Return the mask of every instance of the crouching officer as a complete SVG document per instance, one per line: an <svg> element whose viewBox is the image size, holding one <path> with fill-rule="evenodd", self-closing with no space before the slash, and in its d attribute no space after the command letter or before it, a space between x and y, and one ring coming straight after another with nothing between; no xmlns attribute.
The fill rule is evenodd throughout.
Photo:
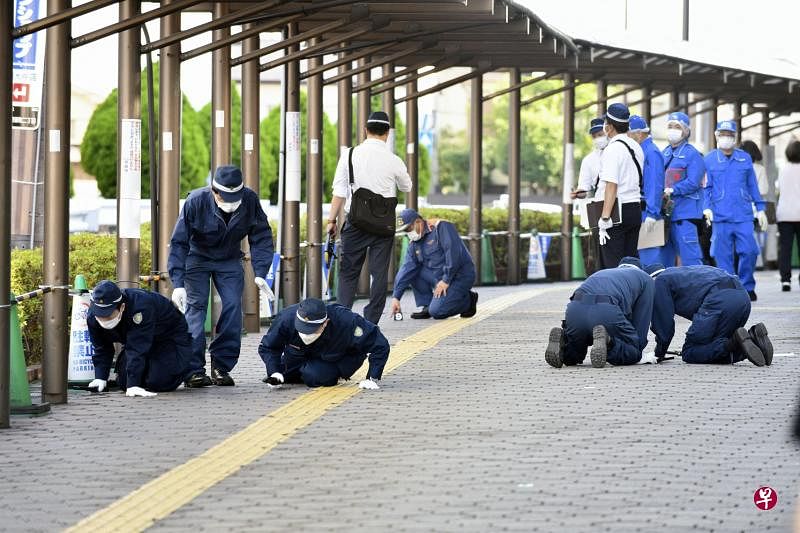
<svg viewBox="0 0 800 533"><path fill-rule="evenodd" d="M368 378L359 382L359 388L376 390L389 354L389 343L378 327L361 316L338 304L325 305L320 299L310 298L286 308L278 315L259 345L259 353L266 366L267 376L264 380L271 388L286 383L305 383L308 387L335 386L340 378L349 379L362 365L365 359L369 360Z"/></svg>
<svg viewBox="0 0 800 533"><path fill-rule="evenodd" d="M654 356L643 357L643 350L647 343L647 334L652 313L654 288L652 279L640 267L639 259L625 256L617 268L601 270L587 278L574 293L567 307L565 319L562 323L563 328L556 327L551 330L545 356L547 363L559 369L562 365L572 366L583 362L587 349L591 344L590 356L592 367L601 368L608 362L613 365L630 365L657 362Z"/></svg>
<svg viewBox="0 0 800 533"><path fill-rule="evenodd" d="M244 186L241 170L234 166L220 166L216 170L211 186L192 191L187 198L173 231L168 262L169 275L174 287L172 299L176 306L185 313L193 343L191 363L193 374L187 382L187 387L199 387L208 385L233 386L234 382L229 373L238 361L241 345L242 315L242 296L245 283L242 264L241 240L247 236L255 276L252 281L271 299L275 299L265 280L273 255L273 242L271 229L256 192ZM211 357L211 378L205 374L205 362L206 338L204 329L210 290L210 279L220 295L222 306L215 337L208 347Z"/></svg>
<svg viewBox="0 0 800 533"><path fill-rule="evenodd" d="M689 319L692 323L686 334L681 353L683 360L688 363L731 364L747 359L757 366L770 365L773 357L773 347L762 322L752 326L749 331L743 327L747 321L751 308L750 298L738 278L718 268L702 265L665 268L660 264L648 265L645 269L655 280L655 299L651 328L656 337L655 356L660 359L664 357L675 332L674 314Z"/></svg>
<svg viewBox="0 0 800 533"><path fill-rule="evenodd" d="M475 316L478 293L471 290L476 278L475 265L453 224L446 221L438 221L431 226L413 209L408 208L401 213L399 230L407 231L410 241L405 260L396 277L390 313L394 314L401 311L400 299L407 288L412 288L417 306L422 309L412 314L412 318L418 319L431 318L442 319L459 314L465 318Z"/></svg>
<svg viewBox="0 0 800 533"><path fill-rule="evenodd" d="M87 323L91 342L94 350L93 359L95 378L89 385L90 390L101 392L106 389L111 366L115 351L114 343L121 343L124 347L117 359L116 368L118 383L128 396L151 397L157 392L174 390L190 375L191 340L184 316L175 308L170 300L158 294L139 289L120 289L114 282L103 280L91 292L91 303L87 318Z"/></svg>

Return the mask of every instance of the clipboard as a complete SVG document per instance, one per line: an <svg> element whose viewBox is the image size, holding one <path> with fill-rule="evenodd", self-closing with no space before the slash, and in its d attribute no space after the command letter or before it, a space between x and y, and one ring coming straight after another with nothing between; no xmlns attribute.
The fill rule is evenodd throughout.
<svg viewBox="0 0 800 533"><path fill-rule="evenodd" d="M603 199L586 203L588 223L590 228L594 229L598 227L598 222L601 217L604 203ZM617 198L615 201L611 213L612 224L616 225L621 224L621 209Z"/></svg>
<svg viewBox="0 0 800 533"><path fill-rule="evenodd" d="M665 171L665 188L674 188L674 185L682 180L685 176L686 172L686 168L678 168L674 167L672 168L667 168Z"/></svg>
<svg viewBox="0 0 800 533"><path fill-rule="evenodd" d="M665 224L664 218L659 220L657 220L651 231L647 231L644 226L640 226L637 249L641 249L664 246L666 241Z"/></svg>

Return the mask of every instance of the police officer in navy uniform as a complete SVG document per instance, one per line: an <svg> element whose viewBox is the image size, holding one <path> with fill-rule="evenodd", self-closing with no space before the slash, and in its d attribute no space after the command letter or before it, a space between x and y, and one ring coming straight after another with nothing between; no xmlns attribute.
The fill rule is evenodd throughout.
<svg viewBox="0 0 800 533"><path fill-rule="evenodd" d="M280 386L284 383L304 383L310 387L335 386L340 378L349 379L362 365L366 358L369 362L367 378L359 383L361 389L376 389L389 355L389 343L378 327L361 316L338 304L325 305L320 299L309 298L280 312L259 345L259 353L266 366L267 376L264 380L271 388Z"/></svg>
<svg viewBox="0 0 800 533"><path fill-rule="evenodd" d="M391 126L388 115L383 110L370 113L366 126L366 139L360 144L348 150L342 150L337 166L332 186L333 194L327 227L327 234L333 236L337 233L337 218L342 208L349 214L352 193L360 188L365 188L386 198L395 198L398 191L411 192L412 182L403 160L392 152L387 142ZM358 228L346 220L341 230L341 247L337 297L339 303L348 308L352 307L360 274L367 256L371 281L369 303L364 307L363 316L376 325L379 321L385 306L389 265L394 246L394 236L385 236L373 234ZM352 150L352 157L354 182L351 189L349 181L349 167L348 160Z"/></svg>
<svg viewBox="0 0 800 533"><path fill-rule="evenodd" d="M192 191L187 198L173 232L168 263L168 268L173 287L172 300L181 311L185 312L193 342L191 366L193 373L186 383L188 387L206 386L212 383L230 387L235 384L229 374L238 360L241 343L242 317L242 297L244 286L241 244L243 238L248 237L252 264L255 274L254 283L271 299L275 299L265 280L273 258L273 242L271 229L256 192L244 186L241 170L234 166L221 166L216 169L211 186ZM209 347L211 358L211 379L205 373L205 357L206 341L204 329L210 289L209 279L213 281L222 301L222 307L214 338Z"/></svg>
<svg viewBox="0 0 800 533"><path fill-rule="evenodd" d="M567 308L563 328L556 327L551 330L545 356L547 363L556 368L575 365L584 362L587 349L591 344L590 358L592 366L599 369L607 363L617 366L650 363L656 363L653 355L643 356L643 350L647 344L647 334L652 314L654 289L653 280L641 268L638 258L625 256L617 268L601 270L588 277L573 294Z"/></svg>
<svg viewBox="0 0 800 533"><path fill-rule="evenodd" d="M115 352L114 343L119 343L124 347L117 359L116 368L118 384L126 392L126 396L151 397L158 392L175 390L190 374L191 340L185 318L168 299L159 294L139 289L120 289L113 281L103 280L92 290L87 322L91 342L94 350L93 359L95 378L89 385L90 390L101 392L107 388L107 382Z"/></svg>
<svg viewBox="0 0 800 533"><path fill-rule="evenodd" d="M771 365L773 355L773 348L764 323L754 324L749 330L744 327L750 314L751 306L749 296L737 277L715 267L699 265L666 268L661 264L646 265L645 269L655 280L655 298L651 328L656 338L655 356L659 359L664 358L675 333L674 314L692 321L686 334L681 353L683 360L688 363L731 364L747 359L757 366Z"/></svg>
<svg viewBox="0 0 800 533"><path fill-rule="evenodd" d="M417 306L421 309L411 315L412 319L431 318L442 319L459 314L463 317L467 318L475 315L478 293L471 290L476 278L475 265L455 226L450 222L441 220L429 225L416 210L408 208L401 213L399 231L407 231L410 241L405 260L395 279L391 311L392 315L401 311L400 299L407 288L412 288Z"/></svg>

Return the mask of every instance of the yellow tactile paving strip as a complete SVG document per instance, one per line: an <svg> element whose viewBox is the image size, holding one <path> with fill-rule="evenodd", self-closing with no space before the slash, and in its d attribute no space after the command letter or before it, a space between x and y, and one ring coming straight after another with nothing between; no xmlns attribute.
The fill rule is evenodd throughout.
<svg viewBox="0 0 800 533"><path fill-rule="evenodd" d="M69 528L67 532L118 531L142 531L186 504L208 489L264 455L303 428L312 423L328 411L358 393L357 383L366 377L366 364L348 383L333 387L311 390L288 404L270 413L196 457L170 470ZM518 291L482 303L476 316L469 319L451 319L436 323L400 341L393 346L383 374L388 374L417 355L457 332L520 302L547 292L561 290L557 288Z"/></svg>

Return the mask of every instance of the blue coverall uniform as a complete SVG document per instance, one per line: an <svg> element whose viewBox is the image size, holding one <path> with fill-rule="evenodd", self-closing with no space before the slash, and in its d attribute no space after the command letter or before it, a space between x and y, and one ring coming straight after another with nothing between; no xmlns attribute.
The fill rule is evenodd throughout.
<svg viewBox="0 0 800 533"><path fill-rule="evenodd" d="M380 379L389 354L389 343L378 327L361 316L338 304L327 305L327 314L329 321L321 336L309 345L303 343L294 326L298 303L280 312L259 345L259 354L266 366L268 377L277 372L283 374L285 383L304 383L309 387L332 386L337 384L339 377L349 379L369 357L369 366L367 377L376 380Z"/></svg>
<svg viewBox="0 0 800 533"><path fill-rule="evenodd" d="M668 268L655 277L655 300L652 319L652 330L656 338L656 357L664 357L675 332L674 315L689 319L692 323L686 334L681 354L686 363L708 363L729 364L745 359L745 354L733 355L728 346L728 342L737 328L744 326L749 316L751 307L749 296L738 279L718 268L704 265Z"/></svg>
<svg viewBox="0 0 800 533"><path fill-rule="evenodd" d="M94 351L93 358L96 379L108 380L115 351L113 343L123 344L123 351L118 355L116 369L120 388L139 387L155 392L175 390L190 374L191 340L185 318L175 307L170 300L158 294L139 289L122 289L125 307L121 321L115 328L108 330L100 326L91 307L87 316L87 324Z"/></svg>
<svg viewBox="0 0 800 533"><path fill-rule="evenodd" d="M567 306L564 324L565 344L563 359L565 365L576 365L585 359L587 348L593 343L592 330L596 325L603 325L612 341L607 354L607 362L613 365L632 365L638 362L647 343L647 334L652 313L654 288L651 277L639 268L622 266L598 271L585 280L575 292Z"/></svg>
<svg viewBox="0 0 800 533"><path fill-rule="evenodd" d="M177 222L172 236L168 265L169 275L174 288L185 287L187 294L186 318L192 338L192 371L204 372L206 342L204 329L210 289L209 279L213 281L223 303L216 329L217 335L209 346L213 366L229 373L238 361L241 346L243 277L241 242L244 237L248 237L252 264L256 277L266 278L273 255L272 232L256 193L245 186L241 204L232 214L225 213L217 206L210 188L197 189L189 194Z"/></svg>
<svg viewBox="0 0 800 533"><path fill-rule="evenodd" d="M648 217L658 220L662 219L661 208L664 185L664 159L662 154L651 138L647 137L640 145L644 153L645 158L643 172L643 199L645 203L645 208L642 213L642 222ZM653 247L649 248L639 249L639 257L643 265L662 262L662 247Z"/></svg>
<svg viewBox="0 0 800 533"><path fill-rule="evenodd" d="M705 162L707 177L705 192L705 208L711 209L713 216L711 254L715 259L718 267L731 274L738 274L734 268L734 253L739 256L738 275L745 289L752 292L755 288L754 270L760 252L754 234L752 205L756 205L757 210L765 210L765 204L759 192L756 176L750 155L739 149L735 149L729 158L721 150L715 149L705 156Z"/></svg>
<svg viewBox="0 0 800 533"><path fill-rule="evenodd" d="M425 223L426 231L419 240L410 242L404 262L395 279L393 297L400 299L408 286L412 288L417 306L426 306L431 316L437 319L445 318L468 311L471 305L470 289L474 286L476 276L474 262L453 224L446 221L438 221L431 230ZM449 284L446 294L437 298L433 298L433 290L440 280Z"/></svg>
<svg viewBox="0 0 800 533"><path fill-rule="evenodd" d="M665 188L672 182L674 207L670 219L670 227L669 238L662 250L663 263L668 266L675 266L676 255L680 255L682 265L703 265L702 252L699 242L697 224L703 219L703 193L702 188L705 169L703 158L696 148L684 140L680 145L674 148L670 145L663 152L665 163Z"/></svg>

